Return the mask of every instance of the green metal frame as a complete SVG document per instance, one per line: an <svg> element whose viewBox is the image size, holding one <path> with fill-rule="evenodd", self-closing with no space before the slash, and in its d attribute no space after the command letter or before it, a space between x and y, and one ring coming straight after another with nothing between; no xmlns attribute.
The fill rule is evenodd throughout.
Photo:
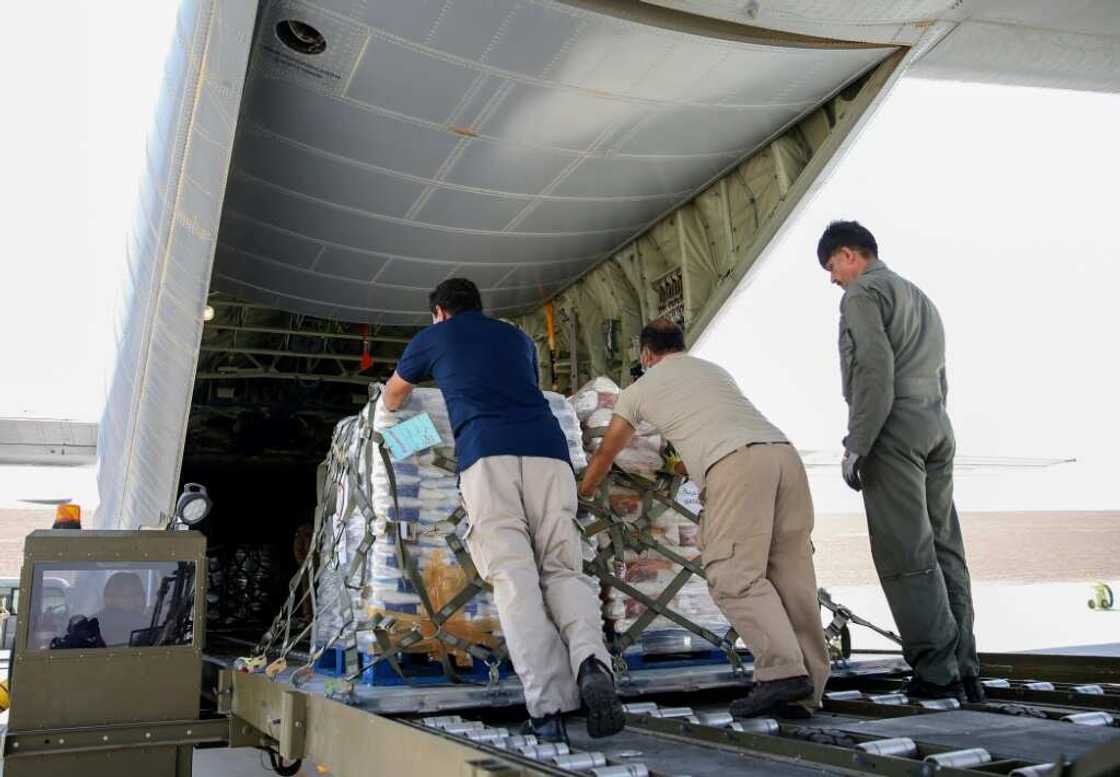
<svg viewBox="0 0 1120 777"><path fill-rule="evenodd" d="M11 710L4 748L6 777L43 774L92 777L125 773L190 776L193 744L226 741L229 721L199 721L206 576L205 536L189 531L100 531L48 530L32 532L26 539L21 584L25 605L18 623L11 667ZM36 565L41 562L110 562L194 562L192 645L60 650L28 649Z"/></svg>
<svg viewBox="0 0 1120 777"><path fill-rule="evenodd" d="M130 748L148 748L156 746L193 746L201 744L226 744L230 738L230 718L222 717L206 720L166 721L138 724L97 726L63 729L49 729L9 733L5 736L4 761L9 762L31 756L54 755L118 750Z"/></svg>
<svg viewBox="0 0 1120 777"><path fill-rule="evenodd" d="M455 774L462 775L566 775L571 773L515 754L468 741L417 724L391 719L318 695L307 694L258 674L224 671L221 682L222 699L228 699L228 710L233 716L231 744L256 744L274 747L287 760L301 759L316 766L322 765L339 777Z"/></svg>

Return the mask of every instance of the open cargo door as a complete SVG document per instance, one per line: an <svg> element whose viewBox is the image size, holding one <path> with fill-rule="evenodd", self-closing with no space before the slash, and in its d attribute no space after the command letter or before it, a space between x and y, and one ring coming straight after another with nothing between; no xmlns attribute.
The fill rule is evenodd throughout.
<svg viewBox="0 0 1120 777"><path fill-rule="evenodd" d="M476 279L493 314L516 318L548 350L545 302L553 301L553 341L569 376L544 382L565 390L585 374L615 372L626 382L627 350L642 320L666 312L683 320L693 338L702 330L902 71L901 64L944 31L936 23L910 48L776 31L620 0L372 3L337 0L217 3L185 2L156 127L137 229L130 243L129 304L108 406L101 425L98 528L157 525L175 497L208 293L281 310L366 325L371 336L428 323L427 292L442 279L459 274ZM207 361L205 381L272 380L267 369L220 373ZM232 346L245 360L276 348Z"/></svg>
<svg viewBox="0 0 1120 777"><path fill-rule="evenodd" d="M623 386L632 381L631 368L638 362L638 334L644 323L661 316L681 323L690 344L695 342L757 268L767 249L821 185L909 63L950 28L934 24L917 47L896 51L801 118L781 129L743 159L702 188L696 196L663 216L533 313L515 319L538 345L542 385L570 392L592 377L606 374Z"/></svg>
<svg viewBox="0 0 1120 777"><path fill-rule="evenodd" d="M253 0L184 0L179 11L175 39L165 66L164 82L148 144L147 158L134 225L127 244L128 275L124 283L116 362L98 435L100 504L92 528L126 529L156 525L169 513L175 495L217 233L257 7Z"/></svg>

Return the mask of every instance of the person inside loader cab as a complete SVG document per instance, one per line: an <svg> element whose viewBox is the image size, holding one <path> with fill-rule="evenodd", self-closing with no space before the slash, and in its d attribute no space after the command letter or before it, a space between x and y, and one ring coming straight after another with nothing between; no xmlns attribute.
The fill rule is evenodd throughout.
<svg viewBox="0 0 1120 777"><path fill-rule="evenodd" d="M904 656L915 672L905 692L914 697L952 697L977 702L984 700L973 630L974 613L962 534L953 496L954 434L946 408L945 336L938 309L918 287L890 270L878 257L878 246L872 233L856 221L831 222L820 238L816 255L821 265L844 291L840 306L839 346L843 395L849 406L848 434L844 439L843 478L852 489L863 492L873 560L902 639Z"/></svg>
<svg viewBox="0 0 1120 777"><path fill-rule="evenodd" d="M799 455L780 430L767 420L743 394L733 378L720 366L685 353L685 337L679 325L662 318L647 325L640 333L640 361L646 372L619 395L611 423L581 482L580 496L592 497L620 451L627 445L639 424L645 421L657 428L678 452L691 479L701 488L704 505L700 529L701 561L713 599L753 653L755 685L747 696L730 705L736 718L770 714L806 717L819 706L831 668L820 617L810 535L815 518L806 473Z"/></svg>
<svg viewBox="0 0 1120 777"><path fill-rule="evenodd" d="M150 617L146 611L145 590L140 576L134 572L119 571L114 573L108 578L103 591L103 608L96 615L105 644L110 647L129 645L132 633L149 627Z"/></svg>
<svg viewBox="0 0 1120 777"><path fill-rule="evenodd" d="M585 705L590 737L614 735L625 726L625 713L617 696L603 633L597 584L583 572L582 540L575 522L578 498L566 440L540 389L536 348L528 336L514 326L485 316L479 291L471 280L455 278L443 281L429 296L434 325L418 333L408 344L383 394L384 407L393 412L405 403L415 384L433 377L444 395L454 432L462 498L468 515L467 546L479 573L492 584L496 606L513 665L521 680L530 717L525 730L546 741L566 741L563 714Z"/></svg>

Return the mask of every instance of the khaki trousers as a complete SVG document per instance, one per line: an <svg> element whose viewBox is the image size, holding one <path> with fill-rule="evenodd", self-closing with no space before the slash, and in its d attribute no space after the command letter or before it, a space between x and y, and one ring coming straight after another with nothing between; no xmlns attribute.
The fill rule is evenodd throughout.
<svg viewBox="0 0 1120 777"><path fill-rule="evenodd" d="M810 708L818 707L829 675L830 664L821 621L810 537L815 517L805 469L795 449L789 445L758 445L739 449L716 463L707 473L704 511L701 529L702 561L712 597L747 645L754 658L754 679L763 682L808 674L814 686L814 696L803 703Z"/></svg>
<svg viewBox="0 0 1120 777"><path fill-rule="evenodd" d="M495 602L513 665L522 683L526 705L532 717L578 709L581 701L576 681L579 665L590 656L596 656L608 669L612 664L604 642L600 602L596 582L584 573L581 537L575 523L578 501L575 478L568 463L551 458L504 456L493 456L480 459L460 475L460 489L470 522L465 541L480 575L493 585Z"/></svg>

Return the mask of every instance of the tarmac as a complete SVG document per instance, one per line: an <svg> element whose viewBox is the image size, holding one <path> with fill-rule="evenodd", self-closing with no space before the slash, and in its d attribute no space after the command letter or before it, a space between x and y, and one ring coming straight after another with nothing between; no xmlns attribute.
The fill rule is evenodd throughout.
<svg viewBox="0 0 1120 777"><path fill-rule="evenodd" d="M1120 511L1093 512L962 513L961 520L972 581L978 649L990 652L1039 650L1045 648L1115 642L1120 631L1120 608L1105 612L1088 608L1094 581L1109 582L1120 601ZM818 585L827 588L836 601L883 628L896 629L872 563L864 515L819 515L813 536ZM857 648L893 648L889 641L858 627L852 633Z"/></svg>
<svg viewBox="0 0 1120 777"><path fill-rule="evenodd" d="M194 777L262 777L266 775L275 775L268 763L267 756L260 751L249 749L211 749L207 750L196 750L193 763L194 769ZM305 765L297 774L301 777L327 777L329 772L322 773L313 767Z"/></svg>

